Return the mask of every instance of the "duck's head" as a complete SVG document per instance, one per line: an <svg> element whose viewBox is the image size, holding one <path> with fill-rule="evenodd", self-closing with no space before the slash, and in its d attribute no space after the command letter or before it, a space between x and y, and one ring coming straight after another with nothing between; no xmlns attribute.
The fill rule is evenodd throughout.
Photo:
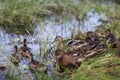
<svg viewBox="0 0 120 80"><path fill-rule="evenodd" d="M63 40L64 39L60 36L56 36L53 42L54 43L61 43Z"/></svg>
<svg viewBox="0 0 120 80"><path fill-rule="evenodd" d="M14 47L14 52L18 52L18 48L16 44Z"/></svg>
<svg viewBox="0 0 120 80"><path fill-rule="evenodd" d="M65 53L61 50L56 50L55 53L55 55L54 55L56 59L57 59L61 58L64 54Z"/></svg>
<svg viewBox="0 0 120 80"><path fill-rule="evenodd" d="M27 41L27 39L23 39L23 42L26 43Z"/></svg>
<svg viewBox="0 0 120 80"><path fill-rule="evenodd" d="M23 39L23 45L26 46L27 40L28 39Z"/></svg>
<svg viewBox="0 0 120 80"><path fill-rule="evenodd" d="M93 34L94 33L90 31L88 32L87 32L86 36L89 37L91 37Z"/></svg>
<svg viewBox="0 0 120 80"><path fill-rule="evenodd" d="M6 68L6 66L0 66L0 71L4 71Z"/></svg>
<svg viewBox="0 0 120 80"><path fill-rule="evenodd" d="M111 34L110 28L109 30L108 28L105 32L106 36L107 35Z"/></svg>

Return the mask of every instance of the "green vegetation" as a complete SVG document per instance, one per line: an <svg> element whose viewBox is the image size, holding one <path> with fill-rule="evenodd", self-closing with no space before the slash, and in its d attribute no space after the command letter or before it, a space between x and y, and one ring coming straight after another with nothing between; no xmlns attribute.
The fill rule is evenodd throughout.
<svg viewBox="0 0 120 80"><path fill-rule="evenodd" d="M78 22L79 22L82 17L83 20L86 15L86 11L87 12L92 9L96 9L94 10L100 13L106 13L107 15L114 16L116 12L116 10L118 11L117 13L118 15L119 9L113 9L117 7L113 5L113 8L109 6L108 3L103 0L104 1L92 0L66 0L68 1L62 0L28 0L24 0L26 1L20 0L0 0L0 27L4 28L8 33L11 33L22 34L26 33L25 29L32 33L32 32L35 27L37 23L44 22L44 19L47 18L51 17L51 16L55 18L56 23L59 22L66 20L71 20L74 16ZM105 5L106 3L107 5Z"/></svg>
<svg viewBox="0 0 120 80"><path fill-rule="evenodd" d="M83 62L81 66L80 66L78 70L75 71L72 75L72 76L71 80L119 80L120 78L120 71L119 73L120 69L120 63L119 59L116 55L116 50L112 49L108 49L110 50L104 53L99 54L101 55L98 54L96 57L88 59L87 61Z"/></svg>
<svg viewBox="0 0 120 80"><path fill-rule="evenodd" d="M37 80L52 80L52 78L48 76L43 72L37 72L36 70L35 75Z"/></svg>
<svg viewBox="0 0 120 80"><path fill-rule="evenodd" d="M105 13L107 16L109 20L109 24L104 24L103 26L99 26L101 27L110 28L112 32L116 35L117 38L120 38L120 14L120 6L119 4L115 5L116 4L104 5L108 3L107 2L105 3L99 1L97 0L53 0L0 0L0 26L1 28L6 30L8 33L25 34L27 29L31 34L34 32L32 32L37 24L37 23L44 22L44 19L47 18L54 17L55 19L56 24L65 20L71 20L73 16L74 17L75 17L78 22L80 21L80 18L84 19L86 15L86 11L87 12L92 9L95 9L95 11L101 14L101 13ZM98 55L93 58L90 58L81 64L81 66L70 75L67 74L67 72L60 74L59 78L56 78L56 80L100 80L119 80L120 78L120 57L119 59L116 55L117 52L116 49L108 48L108 49L106 52L98 54ZM35 74L38 80L51 80L51 77L49 77L45 74L40 72L36 72ZM9 80L17 80L16 78L11 75L8 75ZM116 2L118 1L119 3L119 0L116 0Z"/></svg>

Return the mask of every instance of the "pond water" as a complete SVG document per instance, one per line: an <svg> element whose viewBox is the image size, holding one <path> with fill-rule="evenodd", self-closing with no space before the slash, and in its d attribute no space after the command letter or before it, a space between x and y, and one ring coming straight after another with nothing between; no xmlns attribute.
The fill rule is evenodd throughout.
<svg viewBox="0 0 120 80"><path fill-rule="evenodd" d="M75 36L78 32L78 22L74 19L71 21L65 21L61 24L55 24L55 20L54 17L49 18L51 19L47 19L46 18L45 23L41 23L37 24L36 28L33 35L29 34L29 30L28 33L28 35L19 35L13 34L11 35L7 33L4 30L0 29L0 65L7 64L9 65L10 64L9 59L10 56L13 52L13 46L16 45L20 46L22 45L21 43L24 38L26 38L28 41L28 45L31 49L35 59L39 61L40 59L41 61L41 55L49 49L55 45L51 44L52 40L53 41L56 36L61 36L65 39L67 38L71 38L71 33L72 33L74 29L74 32ZM101 25L103 23L99 22L99 19L103 18L101 19L108 18L104 15L106 14L99 14L93 10L92 10L88 12L83 22L81 22L80 29L82 32L83 33L87 32L88 31L93 31L97 29L97 26ZM25 59L19 63L18 69L25 75L20 77L22 78L20 79L25 78L23 79L27 80L28 76L31 80L34 78L30 78L32 74L29 69L28 65L30 61L31 60ZM54 70L55 60L52 54L48 54L48 56L46 64L48 67L47 75L48 74L50 77L52 73L51 71ZM39 44L40 41L43 44ZM40 52L40 48L42 48L41 50ZM26 75L27 77L24 76ZM41 52L43 53L40 53Z"/></svg>

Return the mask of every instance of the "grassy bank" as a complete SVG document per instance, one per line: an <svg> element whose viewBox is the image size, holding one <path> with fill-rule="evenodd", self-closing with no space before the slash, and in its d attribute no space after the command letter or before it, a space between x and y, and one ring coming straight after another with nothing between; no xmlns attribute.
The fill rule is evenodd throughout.
<svg viewBox="0 0 120 80"><path fill-rule="evenodd" d="M0 27L4 28L8 33L12 33L23 34L26 32L25 29L32 33L32 32L36 25L36 23L44 22L45 17L49 18L49 17L53 16L55 18L55 22L57 22L67 20L71 20L74 16L78 22L86 16L86 12L87 12L92 9L95 9L96 12L102 13L106 13L107 15L114 16L116 12L116 8L114 11L114 8L117 6L113 6L113 9L108 4L108 2L95 0L76 0L66 0L68 1L62 0L43 0L24 0L26 1L18 0L1 0L0 3ZM106 4L108 5L105 5Z"/></svg>
<svg viewBox="0 0 120 80"><path fill-rule="evenodd" d="M116 50L112 49L110 49L110 50L106 52L99 55L99 53L96 57L86 60L88 61L83 62L81 66L80 66L78 70L75 71L72 75L72 76L71 80L119 80L120 78L120 57L119 59L116 55Z"/></svg>

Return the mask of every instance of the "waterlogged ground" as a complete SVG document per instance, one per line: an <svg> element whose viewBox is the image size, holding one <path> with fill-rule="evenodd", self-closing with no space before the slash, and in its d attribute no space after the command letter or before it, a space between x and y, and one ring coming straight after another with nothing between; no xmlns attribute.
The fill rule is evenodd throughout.
<svg viewBox="0 0 120 80"><path fill-rule="evenodd" d="M30 71L28 65L30 61L29 59L24 59L20 62L18 67L14 69L12 66L13 66L9 60L10 56L13 52L13 46L16 45L21 46L22 41L25 37L28 41L28 46L30 47L35 59L39 61L41 60L41 55L45 52L50 48L54 46L51 42L53 41L56 36L62 36L64 38L71 38L71 33L75 30L74 32L75 36L78 32L78 26L77 28L78 22L74 19L71 21L65 21L61 24L62 23L57 24L56 25L55 20L52 16L50 19L46 19L45 22L46 23L41 23L37 25L33 35L30 34L29 31L26 30L26 33L27 31L28 35L19 35L11 34L13 35L8 34L3 30L1 28L0 33L0 65L6 65L10 67L8 68L12 68L11 71L13 70L13 74L16 75L18 74L17 71L21 71L19 72L25 75L21 75L20 80L22 79L26 80L30 79L32 80L34 79L33 75L34 76ZM103 18L101 19L108 18L103 14L101 15L97 13L93 10L92 9L89 13L88 11L86 18L85 17L84 22L81 22L80 30L84 33L88 31L93 31L97 29L97 26L101 25L103 23L99 22L99 19ZM46 62L47 67L48 65L48 69L47 73L50 77L52 74L51 70L52 70L56 69L53 66L55 65L55 61L54 57L50 54L48 56L48 62ZM40 51L40 48L45 49ZM39 42L42 43L40 46ZM40 53L41 52L43 53Z"/></svg>

